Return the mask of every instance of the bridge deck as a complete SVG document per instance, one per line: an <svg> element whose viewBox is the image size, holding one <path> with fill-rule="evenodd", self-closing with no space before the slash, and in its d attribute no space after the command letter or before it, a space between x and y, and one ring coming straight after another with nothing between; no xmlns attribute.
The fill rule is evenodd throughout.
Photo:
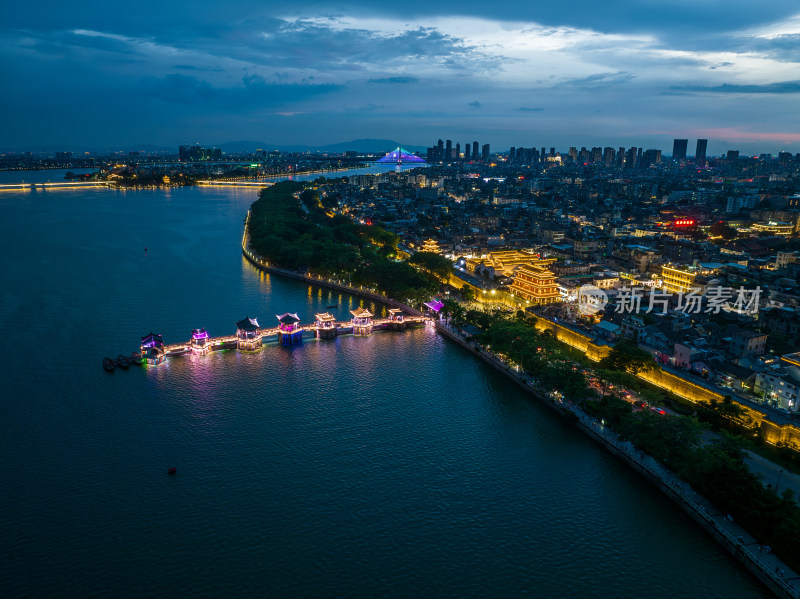
<svg viewBox="0 0 800 599"><path fill-rule="evenodd" d="M182 343L164 345L164 350L167 355L175 355L191 350L191 341L187 341ZM221 345L237 342L237 335L220 336L207 339L207 345L212 349ZM384 329L388 327L389 323L394 322L389 318L373 319L373 329ZM279 330L277 326L273 328L264 328L258 329L257 333L263 338L277 335ZM335 322L333 328L350 332L353 326L351 321L344 321L340 322ZM424 321L424 317L420 316L408 316L402 321L406 324L418 324ZM314 331L317 329L316 325L312 324L301 327L302 331Z"/></svg>

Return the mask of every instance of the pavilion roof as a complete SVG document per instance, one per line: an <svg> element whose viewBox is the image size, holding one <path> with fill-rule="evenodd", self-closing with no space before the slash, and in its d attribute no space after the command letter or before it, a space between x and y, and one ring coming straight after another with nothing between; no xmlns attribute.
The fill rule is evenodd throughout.
<svg viewBox="0 0 800 599"><path fill-rule="evenodd" d="M359 307L354 310L350 311L353 316L357 318L368 318L374 316L369 310Z"/></svg>
<svg viewBox="0 0 800 599"><path fill-rule="evenodd" d="M423 304L436 312L440 311L444 305L444 303L438 300L435 299L425 303Z"/></svg>
<svg viewBox="0 0 800 599"><path fill-rule="evenodd" d="M237 322L236 325L238 330L247 331L254 331L258 329L259 325L256 318L245 317L245 319Z"/></svg>
<svg viewBox="0 0 800 599"><path fill-rule="evenodd" d="M301 320L296 313L288 313L288 312L281 315L275 315L282 324L293 324Z"/></svg>
<svg viewBox="0 0 800 599"><path fill-rule="evenodd" d="M142 346L150 346L163 345L163 339L161 334L155 334L151 332L147 335L142 337Z"/></svg>
<svg viewBox="0 0 800 599"><path fill-rule="evenodd" d="M326 312L327 313L316 314L315 316L317 321L324 322L328 322L335 321L335 317L332 315Z"/></svg>

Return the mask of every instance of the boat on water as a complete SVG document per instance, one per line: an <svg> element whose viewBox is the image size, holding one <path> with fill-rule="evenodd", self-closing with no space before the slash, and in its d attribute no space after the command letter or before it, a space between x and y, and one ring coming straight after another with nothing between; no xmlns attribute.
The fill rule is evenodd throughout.
<svg viewBox="0 0 800 599"><path fill-rule="evenodd" d="M326 309L331 309L338 308L338 304L334 305L331 305L326 307Z"/></svg>
<svg viewBox="0 0 800 599"><path fill-rule="evenodd" d="M110 372L114 370L116 365L114 361L114 360L108 357L104 357L102 363L105 370Z"/></svg>
<svg viewBox="0 0 800 599"><path fill-rule="evenodd" d="M129 367L131 363L131 359L127 356L121 354L117 356L117 363L116 361L117 366L119 366L123 368L127 368Z"/></svg>

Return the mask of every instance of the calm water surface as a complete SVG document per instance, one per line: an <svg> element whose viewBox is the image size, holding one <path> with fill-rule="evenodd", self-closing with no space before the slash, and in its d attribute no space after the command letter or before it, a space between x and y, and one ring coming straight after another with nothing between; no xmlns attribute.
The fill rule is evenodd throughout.
<svg viewBox="0 0 800 599"><path fill-rule="evenodd" d="M268 346L258 354L225 353L174 359L165 366L103 372L100 358L136 349L138 338L151 330L163 333L167 342L185 340L193 327L207 327L212 335L229 334L246 314L272 325L276 313L295 310L306 322L330 304L342 320L360 300L257 273L241 258L239 245L245 213L256 192L248 189L189 188L161 191L60 190L0 193L0 324L5 344L0 430L0 587L3 597L104 597L249 595L291 597L762 597L763 590L675 507L625 467L480 362L427 329L321 342L308 340L299 348ZM169 465L178 467L178 476L166 476Z"/></svg>

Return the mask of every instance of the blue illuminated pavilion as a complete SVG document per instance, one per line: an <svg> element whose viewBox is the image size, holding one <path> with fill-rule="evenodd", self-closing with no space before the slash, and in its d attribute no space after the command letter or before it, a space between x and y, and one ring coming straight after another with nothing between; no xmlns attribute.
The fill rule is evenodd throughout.
<svg viewBox="0 0 800 599"><path fill-rule="evenodd" d="M425 160L407 151L400 147L397 148L388 153L383 157L377 160L376 163L402 164L405 163L425 163Z"/></svg>

